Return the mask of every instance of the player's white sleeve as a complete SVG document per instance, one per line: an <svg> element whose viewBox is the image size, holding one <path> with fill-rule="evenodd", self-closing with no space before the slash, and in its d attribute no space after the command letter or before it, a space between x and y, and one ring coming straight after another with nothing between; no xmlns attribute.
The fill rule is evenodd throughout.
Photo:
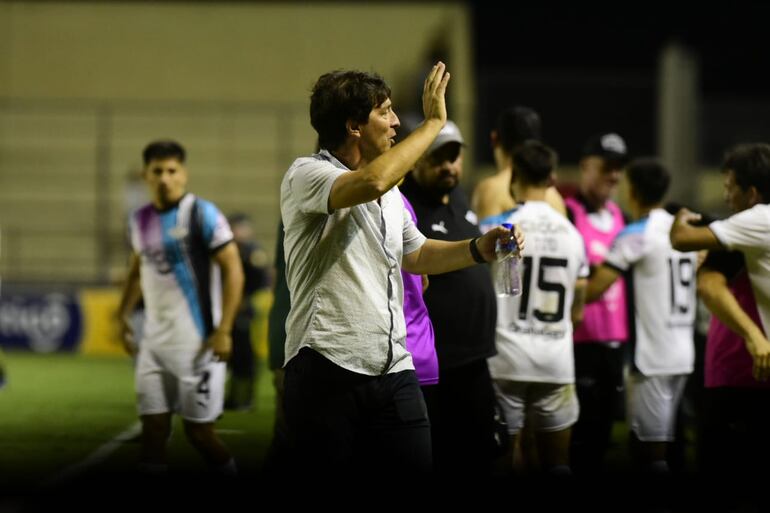
<svg viewBox="0 0 770 513"><path fill-rule="evenodd" d="M627 271L630 267L644 256L645 252L645 244L646 222L638 222L627 226L617 235L608 253L604 263L616 269L621 272Z"/></svg>
<svg viewBox="0 0 770 513"><path fill-rule="evenodd" d="M735 214L727 219L711 223L709 227L722 245L731 250L741 250L761 248L770 248L770 205L764 204L758 204L751 208Z"/></svg>

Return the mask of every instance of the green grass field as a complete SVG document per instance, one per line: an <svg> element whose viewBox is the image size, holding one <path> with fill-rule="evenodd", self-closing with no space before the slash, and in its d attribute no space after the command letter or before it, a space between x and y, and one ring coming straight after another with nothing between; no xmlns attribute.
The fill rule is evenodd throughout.
<svg viewBox="0 0 770 513"><path fill-rule="evenodd" d="M88 357L80 355L54 354L8 353L6 357L8 384L0 392L0 490L45 491L48 484L64 475L69 476L63 482L88 482L92 478L133 473L139 454L139 442L130 439L115 441L115 437L137 423L133 385L133 364L129 358ZM271 439L274 411L274 395L270 372L260 369L255 410L247 412L226 412L216 426L235 458L241 473L249 476L258 475ZM169 448L170 472L205 474L203 462L185 440L181 425L177 420ZM626 441L626 424L617 422L613 431L613 444L607 456L608 469L613 473L625 476L630 470ZM687 468L692 469L692 434L688 433ZM95 458L94 453L101 448L106 452ZM109 451L103 448L113 440Z"/></svg>
<svg viewBox="0 0 770 513"><path fill-rule="evenodd" d="M104 358L59 354L43 355L27 353L8 353L6 357L8 384L0 392L0 489L33 489L55 480L65 472L75 480L87 475L132 472L138 458L139 443L127 440L114 443L115 449L104 458L83 468L72 469L137 422L133 384L133 367L130 358ZM226 412L217 425L223 439L234 455L240 469L248 473L258 472L271 438L274 409L274 395L269 372L262 371L258 382L256 408L248 412ZM171 471L194 471L203 468L203 463L184 438L181 424L175 423L169 453Z"/></svg>

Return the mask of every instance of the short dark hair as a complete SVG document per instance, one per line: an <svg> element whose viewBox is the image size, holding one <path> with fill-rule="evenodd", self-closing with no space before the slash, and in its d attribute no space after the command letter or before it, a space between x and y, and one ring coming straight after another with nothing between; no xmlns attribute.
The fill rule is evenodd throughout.
<svg viewBox="0 0 770 513"><path fill-rule="evenodd" d="M227 216L227 220L231 227L243 223L251 223L251 219L249 215L243 212L234 212Z"/></svg>
<svg viewBox="0 0 770 513"><path fill-rule="evenodd" d="M524 183L532 185L542 185L548 182L552 172L556 168L558 160L558 155L553 149L538 141L532 140L528 140L519 145L512 154L512 158L514 173L512 173L512 181L518 178Z"/></svg>
<svg viewBox="0 0 770 513"><path fill-rule="evenodd" d="M523 106L513 106L502 111L499 115L497 121L497 132L502 149L508 154L512 154L515 148L528 140L541 140L541 120L539 114L531 108Z"/></svg>
<svg viewBox="0 0 770 513"><path fill-rule="evenodd" d="M651 158L642 158L632 161L627 167L626 172L633 195L643 206L648 207L661 203L669 187L671 179L670 173L658 160Z"/></svg>
<svg viewBox="0 0 770 513"><path fill-rule="evenodd" d="M770 145L763 143L748 143L734 146L727 151L722 166L723 172L733 171L736 184L744 191L753 186L762 195L762 202L766 203L770 202Z"/></svg>
<svg viewBox="0 0 770 513"><path fill-rule="evenodd" d="M143 151L143 160L145 165L149 164L152 160L158 159L175 158L181 163L185 163L186 152L182 145L173 140L157 140L148 144Z"/></svg>
<svg viewBox="0 0 770 513"><path fill-rule="evenodd" d="M320 147L331 150L339 148L345 141L347 135L346 124L349 119L365 125L373 108L380 105L390 97L391 91L383 78L376 74L357 71L337 71L323 74L314 85L311 96L310 112L311 124L318 134Z"/></svg>

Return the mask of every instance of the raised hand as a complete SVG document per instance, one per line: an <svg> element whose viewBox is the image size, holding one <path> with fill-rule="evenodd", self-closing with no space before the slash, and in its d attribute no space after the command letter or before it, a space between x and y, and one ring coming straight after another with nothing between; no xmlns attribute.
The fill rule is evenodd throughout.
<svg viewBox="0 0 770 513"><path fill-rule="evenodd" d="M426 120L438 120L445 125L447 118L447 114L445 96L447 85L451 75L446 71L446 67L444 63L439 61L430 71L424 83L423 98L423 109Z"/></svg>

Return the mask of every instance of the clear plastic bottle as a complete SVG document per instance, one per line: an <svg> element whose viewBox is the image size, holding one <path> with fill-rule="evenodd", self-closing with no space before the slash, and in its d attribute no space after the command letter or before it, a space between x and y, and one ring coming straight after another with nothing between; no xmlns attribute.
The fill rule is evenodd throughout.
<svg viewBox="0 0 770 513"><path fill-rule="evenodd" d="M497 275L495 281L496 292L499 297L514 296L520 295L522 291L519 268L518 247L512 232L510 239L506 242L497 241L495 249L497 260ZM509 223L503 223L502 226L509 230L513 231L513 225Z"/></svg>

